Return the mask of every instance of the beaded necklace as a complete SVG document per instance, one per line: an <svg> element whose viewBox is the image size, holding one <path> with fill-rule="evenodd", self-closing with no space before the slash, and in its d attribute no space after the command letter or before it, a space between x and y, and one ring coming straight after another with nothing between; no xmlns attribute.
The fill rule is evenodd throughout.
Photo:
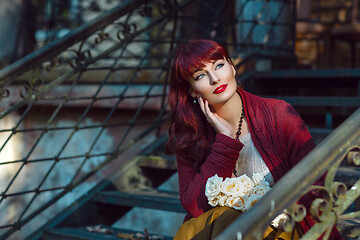
<svg viewBox="0 0 360 240"><path fill-rule="evenodd" d="M242 107L242 110L240 119L237 132L236 131L236 135L235 139L238 140L239 140L239 139L241 132L242 124L245 117L244 107ZM233 171L234 174L237 178L236 172L237 174L236 167Z"/></svg>

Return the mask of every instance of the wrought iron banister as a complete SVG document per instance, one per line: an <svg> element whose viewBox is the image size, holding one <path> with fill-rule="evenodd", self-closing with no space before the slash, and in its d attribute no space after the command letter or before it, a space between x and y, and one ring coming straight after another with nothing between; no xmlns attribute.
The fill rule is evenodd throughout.
<svg viewBox="0 0 360 240"><path fill-rule="evenodd" d="M0 70L0 82L6 81L9 77L14 78L18 76L37 65L42 63L52 58L58 56L62 52L71 47L74 43L82 40L87 38L95 32L102 29L111 23L115 20L119 18L119 16L123 15L138 8L140 6L148 0L126 0L120 4L116 7L106 12L98 17L83 25L73 30L65 36L52 42L52 43L45 46L28 55L23 58L4 68Z"/></svg>
<svg viewBox="0 0 360 240"><path fill-rule="evenodd" d="M93 22L48 46L30 55L25 59L10 66L3 71L1 86L3 103L9 97L15 97L16 89L25 85L25 94L2 112L1 119L10 116L15 116L14 126L2 128L2 132L6 137L0 148L2 155L0 167L14 167L15 172L9 172L9 179L5 178L0 196L0 204L3 214L10 200L22 199L26 202L24 208L18 210L18 216L13 220L2 219L0 226L1 233L0 238L6 238L32 220L46 209L87 179L97 173L101 168L117 158L140 141L144 142L144 138L156 132L158 128L168 117L166 110L166 105L159 108L155 117L149 117L146 122L138 119L145 105L151 97L159 99L166 97L163 91L161 95L151 93L161 77L170 68L164 68L161 64L168 65L172 54L167 54L165 58L159 59L157 69L160 69L142 89L142 95L132 93L128 90L137 78L154 45L166 41L161 41L160 34L162 38L171 39L168 30L164 31L165 26L171 26L172 13L166 11L159 13L143 24L140 20L150 16L151 12L145 12L144 16L137 15L140 10L148 11L145 1L128 1L126 5L121 5ZM30 74L21 76L25 80L18 81L16 77L28 70L37 73L35 66L45 73L43 64L60 54L66 55L69 47L78 48L74 52L78 54L97 50L93 48L94 43L103 48L96 55L75 57L75 65L59 67L65 71L52 79L38 83ZM124 80L120 79L109 80L110 75L117 71L117 67L128 67L118 63L124 53L132 51L127 47L137 36L139 47L143 46L140 36L144 31L159 31L153 37L154 42L145 42L149 47L133 64L135 71L131 76ZM53 112L40 131L33 127L24 127L24 121L36 104L49 99L58 99L54 109L49 109ZM59 117L59 112L70 103L78 101L79 93L83 99L88 99L83 112L68 130L63 127L54 125ZM55 131L68 132L72 132L59 149L54 151L50 156L40 156L35 152L43 143L44 136ZM39 132L30 145L29 151L22 156L23 149L20 149L18 159L9 158L3 150L15 143L17 135L21 134L22 130L27 133L32 134ZM55 187L48 187L51 175L56 167L72 159L80 163L73 175L67 176L68 180ZM15 183L30 166L35 166L41 162L51 164L44 168L45 172L39 172L40 183L24 188L14 187ZM87 131L91 129L95 130L92 143L84 149L78 149L83 154L64 154L70 143L78 133ZM92 84L95 91L74 92L76 88L85 82L81 77L85 71L90 71L98 66L102 67L107 71L103 78ZM119 104L129 98L139 99L136 110L130 119L114 122L112 119ZM105 101L112 98L113 103L107 107L109 111L104 116L104 120L98 124L88 124L84 123L97 101ZM106 151L107 146L99 152L96 147L108 133L104 132L121 127L125 128L116 142L112 143L113 148ZM116 30L111 33L104 32L103 28L112 25L121 27L116 40L109 41ZM95 160L98 162L89 170L82 168ZM135 126L143 129L140 133L130 133ZM39 196L50 193L45 201L39 201ZM24 111L19 112L21 116L17 118L15 110L25 107ZM3 94L9 89L13 90L13 94ZM81 47L85 44L89 44L85 50ZM124 18L114 24L113 22L119 18ZM134 24L135 19L138 24L137 30ZM87 39L94 34L94 39ZM102 64L94 65L101 60ZM169 39L165 43L172 44ZM130 25L134 29L127 29ZM60 91L66 86L65 91ZM127 139L130 134L132 139ZM97 31L101 32L96 36ZM109 55L113 56L112 60Z"/></svg>
<svg viewBox="0 0 360 240"><path fill-rule="evenodd" d="M356 218L360 216L360 211L351 213L343 213L360 195L360 181L359 179L347 193L343 185L333 180L337 169L345 157L351 158L352 163L358 166L360 165L360 108L336 129L298 164L276 183L270 192L263 197L253 208L243 214L220 235L215 239L219 240L222 239L226 240L233 239L262 239L262 235L265 229L277 215L279 215L284 209L291 209L299 198L312 189L318 189L311 185L322 175L327 172L324 186L329 198L323 213L323 218L300 239L316 239L329 229L340 219ZM289 215L295 214L290 210ZM339 195L337 195L334 191L339 191ZM316 202L317 200L313 202L315 208ZM326 204L322 200L321 204Z"/></svg>

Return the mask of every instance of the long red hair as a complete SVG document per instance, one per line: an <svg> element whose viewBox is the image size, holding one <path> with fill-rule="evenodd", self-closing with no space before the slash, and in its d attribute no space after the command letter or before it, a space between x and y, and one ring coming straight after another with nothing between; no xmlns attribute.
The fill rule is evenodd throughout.
<svg viewBox="0 0 360 240"><path fill-rule="evenodd" d="M199 164L202 159L208 154L211 135L213 131L211 126L206 119L198 104L194 103L194 99L190 94L190 80L193 76L194 71L205 67L205 64L214 60L226 58L232 64L227 50L221 45L215 41L203 39L191 40L181 45L176 52L172 68L170 86L168 98L172 114L172 123L169 129L169 133L168 150L176 153L195 161L194 164Z"/></svg>

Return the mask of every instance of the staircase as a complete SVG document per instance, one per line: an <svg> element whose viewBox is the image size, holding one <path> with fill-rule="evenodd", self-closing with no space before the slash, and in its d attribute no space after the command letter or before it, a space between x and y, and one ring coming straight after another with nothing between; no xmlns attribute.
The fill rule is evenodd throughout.
<svg viewBox="0 0 360 240"><path fill-rule="evenodd" d="M66 209L60 214L43 226L27 239L171 239L173 236L166 236L160 232L148 232L147 226L141 226L144 231L138 231L114 227L115 222L135 207L146 208L184 214L185 212L180 203L177 190L163 190L158 187L176 173L176 164L175 157L166 155L165 146L167 135L158 138L143 150L139 155L122 166L112 178L101 182L87 194ZM301 114L317 142L321 142L324 138L356 109L360 106L359 87L360 71L355 70L307 71L289 71L258 72L253 74L252 79L244 83L245 89L263 96L269 96L283 99L292 104ZM337 174L337 179L350 187L360 178L360 172L358 168L350 166L344 161ZM349 221L342 221L337 225L345 239L355 239L360 233L360 218ZM359 210L359 202L354 202L349 211Z"/></svg>
<svg viewBox="0 0 360 240"><path fill-rule="evenodd" d="M178 191L161 190L157 188L170 177L176 173L176 163L174 157L165 155L164 147L167 136L162 136L148 146L136 157L130 160L119 169L110 180L105 180L101 182L84 196L66 209L60 214L43 226L36 232L27 239L172 239L172 236L165 236L161 233L149 233L145 225L142 232L126 229L121 229L112 226L118 219L122 217L133 208L138 207L186 214L180 203ZM149 155L156 153L157 156Z"/></svg>
<svg viewBox="0 0 360 240"><path fill-rule="evenodd" d="M245 80L243 84L244 88L255 94L267 97L272 97L282 99L291 104L300 114L305 122L308 126L310 132L317 143L321 142L331 131L337 127L360 106L360 69L346 69L344 70L283 70L264 72L255 72L250 80Z"/></svg>

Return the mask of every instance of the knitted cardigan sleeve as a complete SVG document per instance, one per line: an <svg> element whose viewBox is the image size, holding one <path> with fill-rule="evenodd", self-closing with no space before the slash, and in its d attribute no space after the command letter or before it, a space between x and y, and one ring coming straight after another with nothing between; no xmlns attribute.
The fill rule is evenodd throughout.
<svg viewBox="0 0 360 240"><path fill-rule="evenodd" d="M183 208L189 213L185 220L185 221L192 217L197 217L211 208L205 195L205 186L208 179L216 174L220 177L231 177L234 168L239 155L239 151L243 148L243 144L236 140L222 134L216 134L214 143L210 146L210 152L206 158L200 166L200 169L195 169L195 164L191 160L184 158L181 154L177 154L177 164L179 179L179 184L180 198Z"/></svg>

